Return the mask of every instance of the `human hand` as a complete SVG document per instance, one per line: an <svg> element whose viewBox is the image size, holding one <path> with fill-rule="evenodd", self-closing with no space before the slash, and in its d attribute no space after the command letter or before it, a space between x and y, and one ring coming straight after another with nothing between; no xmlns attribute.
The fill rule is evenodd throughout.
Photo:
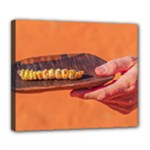
<svg viewBox="0 0 150 150"><path fill-rule="evenodd" d="M103 103L107 105L111 108L125 114L129 113L137 107L138 91L138 69L137 58L129 56L125 56L127 57L120 58L113 60L109 61L105 64L97 67L95 70L96 74L100 76L108 76L113 75L120 72L122 75L118 80L114 80L110 83L103 86L95 87L97 88L87 89L74 90L69 94L74 97L78 97L86 100L90 99L94 100L93 99Z"/></svg>

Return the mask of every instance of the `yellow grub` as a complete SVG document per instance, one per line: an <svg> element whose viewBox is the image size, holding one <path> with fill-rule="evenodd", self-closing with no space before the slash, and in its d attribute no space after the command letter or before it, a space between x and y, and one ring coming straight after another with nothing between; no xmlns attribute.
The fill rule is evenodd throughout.
<svg viewBox="0 0 150 150"><path fill-rule="evenodd" d="M44 80L47 80L48 78L48 70L46 69L42 71L42 75Z"/></svg>
<svg viewBox="0 0 150 150"><path fill-rule="evenodd" d="M72 80L75 79L75 75L76 71L74 70L69 70L69 74L68 78Z"/></svg>
<svg viewBox="0 0 150 150"><path fill-rule="evenodd" d="M24 80L28 80L29 72L29 71L30 70L26 69L23 76Z"/></svg>
<svg viewBox="0 0 150 150"><path fill-rule="evenodd" d="M37 77L40 81L41 80L43 79L42 75L42 71L37 71Z"/></svg>
<svg viewBox="0 0 150 150"><path fill-rule="evenodd" d="M37 72L35 71L33 71L33 80L37 80Z"/></svg>
<svg viewBox="0 0 150 150"><path fill-rule="evenodd" d="M69 69L59 69L59 68L55 70L53 69L44 69L43 71L39 70L37 71L26 69L27 70L22 69L17 72L19 76L20 76L22 80L41 80L56 79L67 79L74 80L82 78L84 74L84 71L77 71L73 69L67 70Z"/></svg>
<svg viewBox="0 0 150 150"><path fill-rule="evenodd" d="M29 71L28 80L33 80L33 70L31 70Z"/></svg>
<svg viewBox="0 0 150 150"><path fill-rule="evenodd" d="M22 70L18 70L18 73L21 78L22 76L22 80L25 80L24 77L25 70L23 68Z"/></svg>
<svg viewBox="0 0 150 150"><path fill-rule="evenodd" d="M58 79L62 79L62 77L61 68L60 70L59 68L55 70L55 78Z"/></svg>
<svg viewBox="0 0 150 150"><path fill-rule="evenodd" d="M79 79L82 78L82 77L84 73L84 71L79 71L75 73L75 78Z"/></svg>
<svg viewBox="0 0 150 150"><path fill-rule="evenodd" d="M69 73L67 69L62 69L62 79L68 79L68 77Z"/></svg>
<svg viewBox="0 0 150 150"><path fill-rule="evenodd" d="M48 69L48 73L49 79L55 79L55 70L54 69L50 69L49 71Z"/></svg>

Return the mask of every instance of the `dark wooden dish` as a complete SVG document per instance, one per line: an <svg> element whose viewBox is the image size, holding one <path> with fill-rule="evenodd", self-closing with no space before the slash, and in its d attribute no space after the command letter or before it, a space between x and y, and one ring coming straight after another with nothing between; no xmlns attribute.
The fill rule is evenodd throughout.
<svg viewBox="0 0 150 150"><path fill-rule="evenodd" d="M12 67L12 86L13 90L17 91L18 92L35 92L47 90L70 89L77 89L94 87L105 83L114 78L112 77L114 76L104 77L100 77L96 75L94 71L96 66L97 67L107 62L106 61L96 56L89 54L84 53L80 54L68 54L56 55L37 57L29 58L16 62ZM81 79L75 80L55 80L27 81L23 81L19 76L17 73L17 70L23 69L44 70L46 67L46 69L55 68L53 69L59 68L63 69L64 68L68 69L83 70L85 71L85 75Z"/></svg>

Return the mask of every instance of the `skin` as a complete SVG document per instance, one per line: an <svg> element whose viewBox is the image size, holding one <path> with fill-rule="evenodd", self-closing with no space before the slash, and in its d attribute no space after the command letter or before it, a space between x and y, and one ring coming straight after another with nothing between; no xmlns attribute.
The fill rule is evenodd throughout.
<svg viewBox="0 0 150 150"><path fill-rule="evenodd" d="M105 104L111 108L120 112L120 113L127 114L134 110L137 106L138 92L138 68L137 57L127 56L125 57L116 59L109 61L105 64L97 67L96 69L95 67L95 73L100 76L107 76L114 75L117 73L121 73L121 77L117 80L112 81L108 84L94 88L90 89L86 89L76 90L71 91L70 95L74 97L82 98L84 100L95 100L104 104Z"/></svg>

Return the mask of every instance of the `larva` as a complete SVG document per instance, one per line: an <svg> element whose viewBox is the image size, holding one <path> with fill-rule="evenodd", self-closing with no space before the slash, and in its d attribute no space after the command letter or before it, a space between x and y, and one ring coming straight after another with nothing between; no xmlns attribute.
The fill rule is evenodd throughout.
<svg viewBox="0 0 150 150"><path fill-rule="evenodd" d="M84 71L77 71L73 69L70 70L66 69L61 69L57 68L59 69L44 69L43 71L41 70L36 71L27 69L26 70L22 69L17 71L19 72L17 72L22 80L41 80L56 79L68 79L73 80L82 78L84 74Z"/></svg>

